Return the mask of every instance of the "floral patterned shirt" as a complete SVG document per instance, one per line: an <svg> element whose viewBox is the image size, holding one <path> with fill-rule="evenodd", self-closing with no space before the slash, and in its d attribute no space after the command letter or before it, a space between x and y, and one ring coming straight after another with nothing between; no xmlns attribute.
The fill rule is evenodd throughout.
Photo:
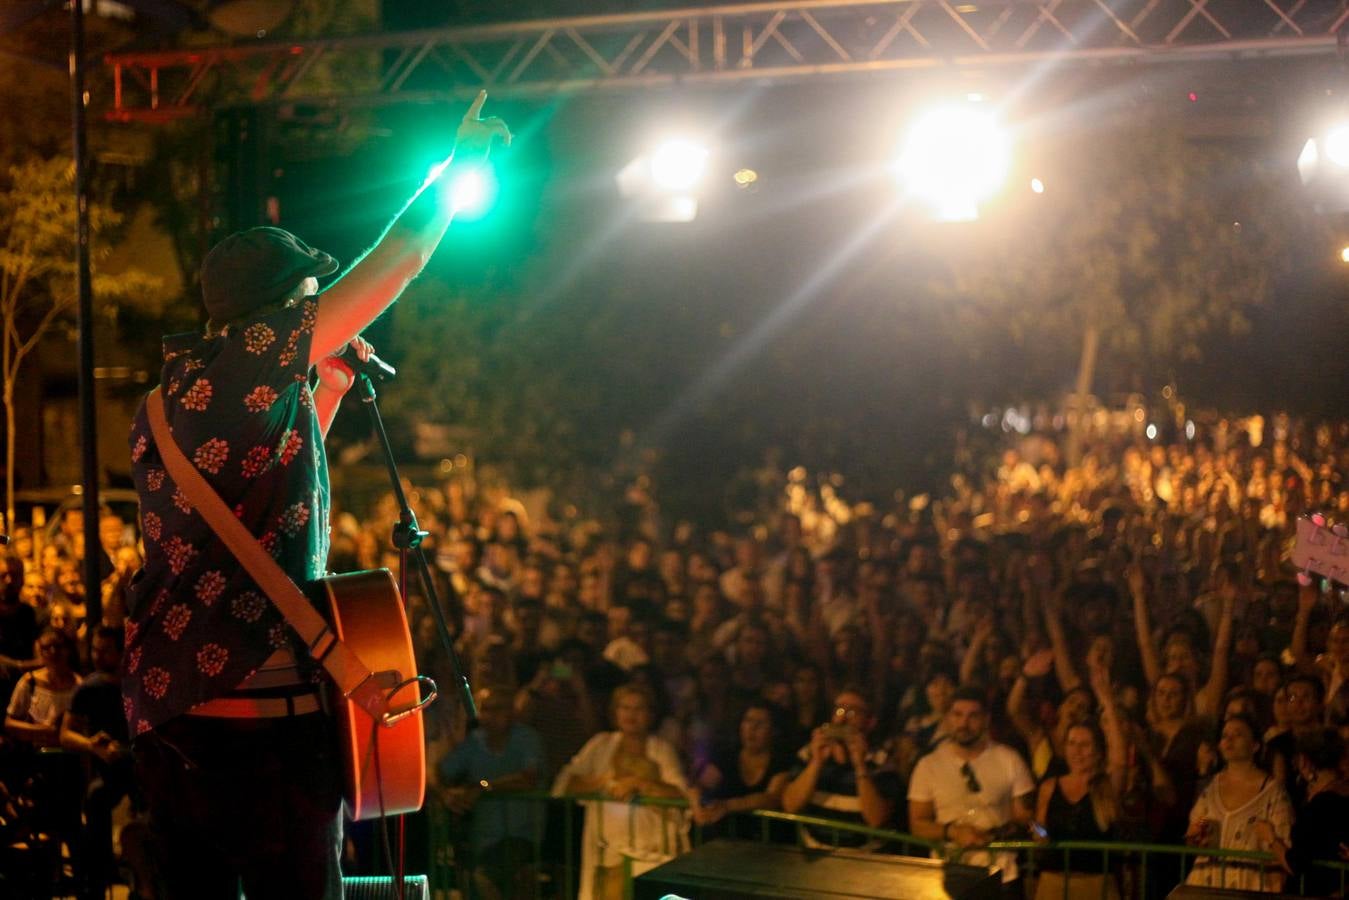
<svg viewBox="0 0 1349 900"><path fill-rule="evenodd" d="M208 340L197 333L167 336L161 380L167 420L179 446L226 503L295 581L301 584L324 575L329 544L329 484L326 457L309 381L309 355L318 302L312 298L295 306L257 316ZM200 703L221 696L253 673L274 651L290 645L300 660L308 656L278 611L178 489L157 452L143 401L133 420L130 443L145 549L145 564L131 584L122 684L126 714L132 735L143 734Z"/></svg>

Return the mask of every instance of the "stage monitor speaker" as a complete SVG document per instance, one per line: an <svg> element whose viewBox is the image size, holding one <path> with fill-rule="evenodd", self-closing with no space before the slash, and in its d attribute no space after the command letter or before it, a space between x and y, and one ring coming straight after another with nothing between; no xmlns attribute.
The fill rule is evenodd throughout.
<svg viewBox="0 0 1349 900"><path fill-rule="evenodd" d="M1305 900L1297 895L1260 892L1182 884L1173 889L1168 896L1168 900Z"/></svg>
<svg viewBox="0 0 1349 900"><path fill-rule="evenodd" d="M815 851L792 846L739 841L713 841L635 878L634 900L657 900L670 894L691 900L741 900L771 898L802 900L809 898L905 898L909 900L997 900L1001 895L1001 878L984 867L948 864L932 859L868 853L853 850Z"/></svg>
<svg viewBox="0 0 1349 900"><path fill-rule="evenodd" d="M398 900L393 877L353 876L355 877L343 877L343 900ZM403 900L430 900L431 895L427 875L404 875L404 885Z"/></svg>

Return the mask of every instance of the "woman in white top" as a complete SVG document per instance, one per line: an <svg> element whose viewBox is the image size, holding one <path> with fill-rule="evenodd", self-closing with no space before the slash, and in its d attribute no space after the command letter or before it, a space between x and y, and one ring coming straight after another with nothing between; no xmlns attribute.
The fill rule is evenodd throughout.
<svg viewBox="0 0 1349 900"><path fill-rule="evenodd" d="M553 795L601 793L611 800L588 802L584 827L580 900L617 900L624 896L626 864L630 863L633 877L669 860L688 848L686 809L630 803L638 797L663 798L687 798L689 789L674 745L651 734L653 702L645 688L630 684L615 689L610 707L616 730L594 735L559 773L553 785Z"/></svg>
<svg viewBox="0 0 1349 900"><path fill-rule="evenodd" d="M76 650L74 641L64 633L48 628L38 637L37 646L41 667L26 673L15 686L6 714L5 732L13 740L36 747L58 746L61 720L70 707L74 692L80 680L73 667Z"/></svg>
<svg viewBox="0 0 1349 900"><path fill-rule="evenodd" d="M1261 836L1271 833L1284 843L1288 842L1292 820L1291 804L1281 782L1258 764L1257 755L1261 745L1258 728L1248 716L1234 715L1224 722L1219 743L1219 750L1225 764L1200 794L1191 811L1186 839L1190 844L1240 850L1271 851L1271 843ZM1278 892L1282 888L1284 875L1277 864L1247 860L1198 857L1185 883L1192 885L1252 891Z"/></svg>

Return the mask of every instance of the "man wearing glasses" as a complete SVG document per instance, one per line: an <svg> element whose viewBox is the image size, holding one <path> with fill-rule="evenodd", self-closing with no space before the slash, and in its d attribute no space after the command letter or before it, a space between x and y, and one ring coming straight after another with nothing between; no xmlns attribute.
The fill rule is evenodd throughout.
<svg viewBox="0 0 1349 900"><path fill-rule="evenodd" d="M810 744L800 752L802 763L783 792L782 805L786 812L823 817L875 828L893 827L892 818L901 795L901 783L883 751L869 749L868 738L876 723L869 703L859 690L846 688L835 697L832 721L813 730ZM809 827L802 830L803 844L815 848L844 847L872 849L879 844L856 832Z"/></svg>
<svg viewBox="0 0 1349 900"><path fill-rule="evenodd" d="M965 851L1004 837L1011 826L1024 826L1033 819L1032 794L1035 784L1025 763L1014 749L989 739L987 702L982 691L964 686L956 691L945 721L949 738L918 762L910 778L908 794L910 832L920 837L947 842ZM1015 891L1019 885L1015 853L963 852L958 861L972 865L988 865L1000 868L1005 889Z"/></svg>

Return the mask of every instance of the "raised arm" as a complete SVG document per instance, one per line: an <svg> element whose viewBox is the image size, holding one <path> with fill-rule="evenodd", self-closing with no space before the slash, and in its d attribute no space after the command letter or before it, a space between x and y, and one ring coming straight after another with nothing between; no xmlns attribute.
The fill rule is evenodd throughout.
<svg viewBox="0 0 1349 900"><path fill-rule="evenodd" d="M887 679L881 674L889 671L892 643L891 635L893 625L892 621L880 611L877 594L868 591L865 603L865 614L868 628L871 634L870 648L871 660L871 672L876 674L869 697L873 709L880 709L884 703Z"/></svg>
<svg viewBox="0 0 1349 900"><path fill-rule="evenodd" d="M1056 586L1052 562L1044 555L1036 555L1029 561L1027 568L1027 575L1022 584L1023 591L1041 609L1047 635L1050 641L1055 672L1063 691L1067 692L1080 685L1082 680L1074 665L1062 621L1061 610L1067 585L1066 580Z"/></svg>
<svg viewBox="0 0 1349 900"><path fill-rule="evenodd" d="M1101 711L1100 721L1106 740L1106 770L1117 795L1124 790L1128 759L1128 743L1125 736L1109 670L1097 659L1088 658L1090 684Z"/></svg>
<svg viewBox="0 0 1349 900"><path fill-rule="evenodd" d="M1130 566L1127 572L1128 586L1132 598L1137 642L1145 676L1149 686L1154 685L1163 673L1152 636L1147 599L1146 577L1141 567L1135 564Z"/></svg>
<svg viewBox="0 0 1349 900"><path fill-rule="evenodd" d="M1044 603L1044 617L1047 633L1051 644L1055 670L1061 689L1066 693L1081 685L1083 681L1074 664L1062 622L1060 611L1062 604L1061 595L1056 594L1053 602Z"/></svg>
<svg viewBox="0 0 1349 900"><path fill-rule="evenodd" d="M961 662L959 676L961 685L969 685L977 682L978 666L985 647L995 628L995 620L991 613L982 617L976 625L974 633Z"/></svg>
<svg viewBox="0 0 1349 900"><path fill-rule="evenodd" d="M860 811L865 824L873 828L880 828L889 824L894 811L893 802L880 791L867 764L867 754L868 750L866 737L859 731L853 730L845 742L848 758L853 767Z"/></svg>
<svg viewBox="0 0 1349 900"><path fill-rule="evenodd" d="M510 143L510 132L499 118L480 119L487 92L479 92L457 130L455 149L444 165L423 185L372 247L324 293L318 307L310 355L311 365L339 350L388 307L423 269L451 222L454 213L448 194L458 173L485 162L494 137Z"/></svg>
<svg viewBox="0 0 1349 900"><path fill-rule="evenodd" d="M1229 581L1222 588L1220 594L1221 605L1218 625L1213 644L1209 679L1196 698L1196 709L1200 714L1212 715L1219 711L1226 688L1229 669L1229 650L1231 643L1236 596L1236 586Z"/></svg>
<svg viewBox="0 0 1349 900"><path fill-rule="evenodd" d="M809 752L811 757L800 772L785 785L781 798L782 809L789 813L798 813L807 806L815 790L829 745L829 740L825 735L822 725L813 730Z"/></svg>
<svg viewBox="0 0 1349 900"><path fill-rule="evenodd" d="M1026 709L1026 697L1030 677L1042 677L1047 674L1053 660L1053 653L1049 650L1042 650L1031 656L1025 663L1007 698L1006 707L1008 715L1013 725L1023 737L1028 747L1033 751L1044 735L1044 731L1036 722Z"/></svg>
<svg viewBox="0 0 1349 900"><path fill-rule="evenodd" d="M1318 600L1318 595L1314 579L1308 583L1299 587L1298 604L1291 644L1291 648L1297 670L1306 673L1317 673L1318 669L1315 657L1308 649L1308 633L1311 614Z"/></svg>

